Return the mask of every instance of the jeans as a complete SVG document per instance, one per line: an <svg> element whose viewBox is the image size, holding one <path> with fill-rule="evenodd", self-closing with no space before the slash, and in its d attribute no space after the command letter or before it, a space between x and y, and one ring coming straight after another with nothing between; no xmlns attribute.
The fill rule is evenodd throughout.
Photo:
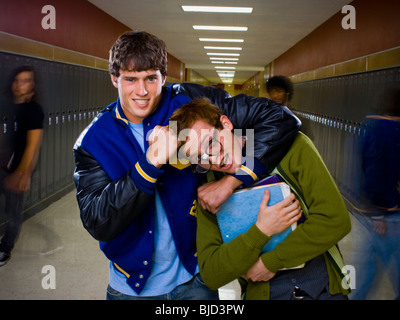
<svg viewBox="0 0 400 320"><path fill-rule="evenodd" d="M360 223L354 224L352 232L356 237L354 241L351 256L353 260L349 262L355 267L356 273L355 288L350 295L350 299L355 300L363 300L368 299L368 295L374 291L375 282L381 275L378 271L379 264L384 272L386 272L393 287L393 292L396 300L400 300L400 212L385 216L384 222L386 226L385 234L379 234L374 231L374 220L367 216L354 210L353 215Z"/></svg>
<svg viewBox="0 0 400 320"><path fill-rule="evenodd" d="M0 195L3 194L5 195L5 205L4 212L8 222L5 233L3 237L0 242L0 251L5 253L10 254L14 246L19 234L23 220L22 212L23 208L24 193L15 193L10 191L3 188L3 182L6 175L3 170L0 174L0 181L1 185L0 190Z"/></svg>
<svg viewBox="0 0 400 320"><path fill-rule="evenodd" d="M205 285L200 276L200 274L197 274L188 282L178 286L170 292L159 296L145 297L140 297L126 295L115 290L110 286L108 284L106 300L110 300L218 300L219 298L218 291L211 290Z"/></svg>

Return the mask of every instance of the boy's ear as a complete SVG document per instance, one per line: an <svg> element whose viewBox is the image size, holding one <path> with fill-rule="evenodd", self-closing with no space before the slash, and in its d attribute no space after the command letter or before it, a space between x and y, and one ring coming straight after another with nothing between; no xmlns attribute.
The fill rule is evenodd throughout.
<svg viewBox="0 0 400 320"><path fill-rule="evenodd" d="M114 87L117 88L118 88L118 78L114 75L111 74L110 77L111 75L111 80Z"/></svg>
<svg viewBox="0 0 400 320"><path fill-rule="evenodd" d="M223 115L220 118L220 122L221 122L224 129L227 129L232 131L233 129L233 125L232 123L227 116Z"/></svg>

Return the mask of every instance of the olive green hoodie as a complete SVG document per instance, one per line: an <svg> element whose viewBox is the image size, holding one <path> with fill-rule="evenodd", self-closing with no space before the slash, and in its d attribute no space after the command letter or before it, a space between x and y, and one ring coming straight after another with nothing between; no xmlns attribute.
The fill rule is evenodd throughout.
<svg viewBox="0 0 400 320"><path fill-rule="evenodd" d="M334 262L332 255L328 253L329 249L336 251L336 260L340 260L341 256L335 245L349 232L351 227L349 215L342 197L337 187L319 154L310 139L300 132L291 148L277 167L279 173L296 192L297 196L303 200L302 208L306 215L306 221L302 223L282 242L272 251L262 254L261 258L267 269L275 273L280 269L297 266L323 254L326 262L329 279L329 291L332 295L340 293L347 294L348 290L342 286L342 275L340 271L341 266ZM199 207L197 223L197 244L200 273L205 283L212 289L216 289L234 280L242 277L258 259L264 246L270 238L262 233L254 224L247 232L240 235L228 243L223 244L215 215ZM244 299L269 299L269 282L253 282L249 280L246 284L244 294Z"/></svg>

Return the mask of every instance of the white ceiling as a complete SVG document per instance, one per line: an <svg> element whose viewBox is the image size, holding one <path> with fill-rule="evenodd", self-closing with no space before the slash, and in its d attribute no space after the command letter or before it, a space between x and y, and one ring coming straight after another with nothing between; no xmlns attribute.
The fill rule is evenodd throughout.
<svg viewBox="0 0 400 320"><path fill-rule="evenodd" d="M222 82L215 70L216 65L211 63L207 52L215 52L240 53L233 83L241 84L282 54L332 16L341 10L344 5L349 4L350 0L237 0L88 0L93 4L133 30L142 30L152 33L166 42L168 52L183 62L187 68L193 69L212 82L218 83ZM249 14L211 13L189 13L182 10L181 5L195 5L243 7L253 7L253 12ZM192 25L239 26L248 26L248 32L218 31L197 31L193 29ZM200 42L199 37L214 38L239 38L244 39L244 44ZM203 46L242 46L242 51L205 50Z"/></svg>

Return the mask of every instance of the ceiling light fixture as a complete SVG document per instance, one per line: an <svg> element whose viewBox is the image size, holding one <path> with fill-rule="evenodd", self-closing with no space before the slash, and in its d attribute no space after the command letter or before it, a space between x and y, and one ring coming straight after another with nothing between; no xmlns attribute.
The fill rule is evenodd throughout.
<svg viewBox="0 0 400 320"><path fill-rule="evenodd" d="M224 71L218 70L216 71L219 76L225 76L225 75L229 77L232 76L236 75L235 74L235 71Z"/></svg>
<svg viewBox="0 0 400 320"><path fill-rule="evenodd" d="M237 53L207 53L207 55L212 56L233 56L231 57L235 56L238 57L241 55Z"/></svg>
<svg viewBox="0 0 400 320"><path fill-rule="evenodd" d="M223 69L236 70L236 67L228 67L216 66L213 68L218 69Z"/></svg>
<svg viewBox="0 0 400 320"><path fill-rule="evenodd" d="M229 50L236 51L240 51L243 49L240 47L220 47L208 46L204 46L204 49L209 50Z"/></svg>
<svg viewBox="0 0 400 320"><path fill-rule="evenodd" d="M210 60L218 60L233 61L239 61L239 59L237 58L224 58L214 57L210 57Z"/></svg>
<svg viewBox="0 0 400 320"><path fill-rule="evenodd" d="M247 31L248 29L248 27L244 27L226 26L207 26L199 25L195 25L194 24L193 29L197 30L210 31Z"/></svg>
<svg viewBox="0 0 400 320"><path fill-rule="evenodd" d="M216 70L217 73L222 74L235 74L236 71L232 70Z"/></svg>
<svg viewBox="0 0 400 320"><path fill-rule="evenodd" d="M199 38L200 41L205 42L228 42L239 43L243 43L244 41L244 39L233 39L215 38Z"/></svg>
<svg viewBox="0 0 400 320"><path fill-rule="evenodd" d="M181 6L184 12L199 12L218 13L252 13L253 9L252 7L231 7L211 6Z"/></svg>

